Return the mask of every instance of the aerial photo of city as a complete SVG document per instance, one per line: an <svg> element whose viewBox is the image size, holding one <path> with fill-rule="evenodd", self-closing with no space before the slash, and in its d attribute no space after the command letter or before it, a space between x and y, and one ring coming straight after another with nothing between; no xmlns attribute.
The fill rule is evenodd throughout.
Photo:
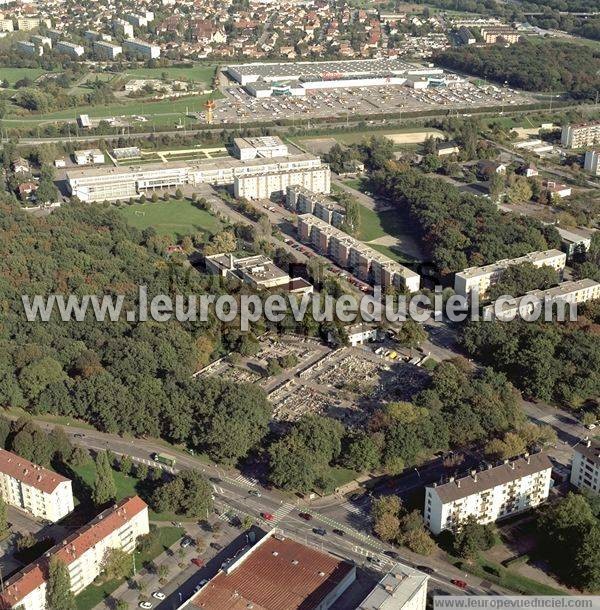
<svg viewBox="0 0 600 610"><path fill-rule="evenodd" d="M0 0L0 610L400 610L600 608L600 0Z"/></svg>

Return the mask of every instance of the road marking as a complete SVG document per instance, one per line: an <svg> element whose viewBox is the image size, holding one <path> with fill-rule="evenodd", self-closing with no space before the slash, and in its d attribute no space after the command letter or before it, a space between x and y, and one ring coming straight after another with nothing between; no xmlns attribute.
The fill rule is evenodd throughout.
<svg viewBox="0 0 600 610"><path fill-rule="evenodd" d="M245 485L249 487L256 487L256 486L258 482L256 479L248 478L241 474L237 475L234 480L233 478L232 480Z"/></svg>
<svg viewBox="0 0 600 610"><path fill-rule="evenodd" d="M273 513L275 521L279 521L286 517L295 507L295 505L288 503L284 504L278 509Z"/></svg>

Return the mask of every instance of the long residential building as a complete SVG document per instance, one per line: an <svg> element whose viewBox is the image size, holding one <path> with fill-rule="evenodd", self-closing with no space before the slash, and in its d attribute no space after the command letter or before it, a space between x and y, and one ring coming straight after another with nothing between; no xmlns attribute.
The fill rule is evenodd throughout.
<svg viewBox="0 0 600 610"><path fill-rule="evenodd" d="M544 290L533 290L520 297L516 297L509 303L500 303L496 301L484 307L482 311L484 319L489 320L496 319L509 321L517 317L527 319L537 307L536 303L540 304L541 308L549 307L553 310L560 308L554 306L564 305L570 309L578 304L600 299L600 283L588 278L575 281L564 282L557 286Z"/></svg>
<svg viewBox="0 0 600 610"><path fill-rule="evenodd" d="M187 184L192 186L201 184L224 185L233 185L235 176L264 174L271 172L296 171L304 169L327 167L322 164L320 158L310 154L302 154L291 156L271 158L257 158L244 161L236 158L188 162L159 163L127 167L123 166L81 170L71 170L67 172L67 182L70 193L83 201L90 202L109 200L127 199L162 188L176 188Z"/></svg>
<svg viewBox="0 0 600 610"><path fill-rule="evenodd" d="M427 585L429 577L424 573L396 563L381 579L355 610L425 610L427 603Z"/></svg>
<svg viewBox="0 0 600 610"><path fill-rule="evenodd" d="M342 231L311 214L303 214L298 217L298 234L300 239L307 243L311 243L319 252L335 261L340 266L351 269L353 273L363 281L384 287L392 286L412 292L416 292L420 286L420 276L416 273Z"/></svg>
<svg viewBox="0 0 600 610"><path fill-rule="evenodd" d="M474 517L479 524L487 524L537 506L548 497L551 484L552 463L545 453L530 454L512 460L505 460L503 464L480 471L472 470L470 475L460 478L452 478L446 483L426 487L424 514L424 523L436 535L445 530L455 530L470 517Z"/></svg>
<svg viewBox="0 0 600 610"><path fill-rule="evenodd" d="M600 176L600 152L596 150L591 150L586 152L584 160L584 169L588 172L595 176Z"/></svg>
<svg viewBox="0 0 600 610"><path fill-rule="evenodd" d="M513 259L504 259L483 267L471 267L455 274L454 290L458 295L468 296L474 291L482 297L488 292L489 288L498 282L504 273L509 267L525 263L530 263L536 267L549 266L557 271L562 280L562 272L566 264L566 254L556 249L535 252Z"/></svg>
<svg viewBox="0 0 600 610"><path fill-rule="evenodd" d="M157 45L134 39L128 39L123 42L123 50L132 56L153 59L160 57L161 51L160 47Z"/></svg>
<svg viewBox="0 0 600 610"><path fill-rule="evenodd" d="M74 508L74 504L71 481L55 472L42 467L4 449L0 449L0 494L6 503L28 512L33 516L52 522L57 522L71 512Z"/></svg>
<svg viewBox="0 0 600 610"><path fill-rule="evenodd" d="M562 146L569 148L575 148L590 147L600 143L600 122L581 124L571 125L566 125L562 127L561 142Z"/></svg>
<svg viewBox="0 0 600 610"><path fill-rule="evenodd" d="M346 215L344 206L337 203L331 199L299 185L289 186L286 191L286 207L291 210L299 214L312 214L318 218L338 228L344 223Z"/></svg>
<svg viewBox="0 0 600 610"><path fill-rule="evenodd" d="M84 46L80 45L66 41L61 41L56 42L55 48L56 52L74 57L81 57L85 52Z"/></svg>
<svg viewBox="0 0 600 610"><path fill-rule="evenodd" d="M275 195L285 194L287 187L294 185L300 186L317 193L330 193L331 173L328 165L320 163L309 167L289 168L281 170L273 170L258 174L250 175L239 175L234 177L234 194L236 198L257 199L268 199Z"/></svg>
<svg viewBox="0 0 600 610"><path fill-rule="evenodd" d="M137 539L149 532L148 507L138 496L122 500L119 504L104 511L89 523L46 552L42 558L24 568L5 582L0 597L0 609L39 610L53 610L46 605L46 584L48 576L48 566L53 557L66 564L70 576L71 590L77 595L100 575L106 552L111 549L119 549L131 554L134 551Z"/></svg>
<svg viewBox="0 0 600 610"><path fill-rule="evenodd" d="M122 46L101 40L97 40L92 43L92 47L95 55L99 58L106 59L114 59L122 53Z"/></svg>
<svg viewBox="0 0 600 610"><path fill-rule="evenodd" d="M596 439L586 439L573 447L574 454L570 479L571 484L579 489L588 491L596 494L600 494L600 441Z"/></svg>

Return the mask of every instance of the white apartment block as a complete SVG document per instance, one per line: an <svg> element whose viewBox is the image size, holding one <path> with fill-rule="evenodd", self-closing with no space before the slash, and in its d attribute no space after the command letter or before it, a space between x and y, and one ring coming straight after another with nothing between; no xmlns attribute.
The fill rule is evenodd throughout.
<svg viewBox="0 0 600 610"><path fill-rule="evenodd" d="M407 268L367 245L353 238L341 230L310 214L303 214L298 217L298 235L300 240L313 245L319 252L333 260L342 267L351 269L353 273L363 281L384 287L392 286L412 292L416 292L420 286L420 276L412 270Z"/></svg>
<svg viewBox="0 0 600 610"><path fill-rule="evenodd" d="M302 168L274 171L252 176L236 176L234 180L234 194L236 198L257 199L268 199L273 196L285 193L287 188L292 185L298 185L318 193L328 193L330 189L331 172L328 165L322 164L315 167Z"/></svg>
<svg viewBox="0 0 600 610"><path fill-rule="evenodd" d="M424 573L396 563L388 573L384 575L374 588L360 604L356 610L425 610L427 602L427 585L429 577Z"/></svg>
<svg viewBox="0 0 600 610"><path fill-rule="evenodd" d="M131 38L124 41L123 44L123 51L131 55L152 59L160 57L161 51L159 46L149 43Z"/></svg>
<svg viewBox="0 0 600 610"><path fill-rule="evenodd" d="M32 35L30 39L34 44L40 47L45 47L52 48L52 40L50 37L41 35Z"/></svg>
<svg viewBox="0 0 600 610"><path fill-rule="evenodd" d="M454 290L458 295L468 296L475 291L479 296L483 296L488 292L489 288L498 282L508 267L526 263L530 263L536 267L549 266L556 270L559 274L559 278L562 279L562 272L566 264L566 254L555 249L545 251L533 252L521 257L513 259L505 259L486 266L468 268L455 274Z"/></svg>
<svg viewBox="0 0 600 610"><path fill-rule="evenodd" d="M125 16L125 20L127 21L135 27L139 28L143 28L148 26L148 20L145 15L130 14Z"/></svg>
<svg viewBox="0 0 600 610"><path fill-rule="evenodd" d="M576 305L600 298L600 283L587 278L583 280L564 282L557 286L546 290L531 290L521 297L512 299L510 303L501 303L497 301L484 307L482 311L485 320L497 319L505 321L510 321L517 317L527 319L534 311L539 303L544 313L544 307L549 307L554 311L564 311L566 316L567 311L576 312ZM570 319L574 319L571 314Z"/></svg>
<svg viewBox="0 0 600 610"><path fill-rule="evenodd" d="M74 57L81 57L85 52L84 46L80 45L66 41L57 41L55 48L57 52Z"/></svg>
<svg viewBox="0 0 600 610"><path fill-rule="evenodd" d="M118 504L106 510L86 525L48 551L36 562L29 565L6 581L0 596L0 607L23 610L52 610L46 606L46 581L47 567L51 558L56 557L66 565L70 576L71 588L74 594L78 594L95 580L101 572L101 567L107 551L115 548L130 553L134 551L137 539L149 532L148 507L138 496L123 500Z"/></svg>
<svg viewBox="0 0 600 610"><path fill-rule="evenodd" d="M42 56L44 51L43 47L37 46L32 42L26 41L17 41L16 45L16 49L22 53L30 55Z"/></svg>
<svg viewBox="0 0 600 610"><path fill-rule="evenodd" d="M122 47L119 45L104 41L98 40L93 42L92 46L95 56L102 59L114 59L119 56L122 52Z"/></svg>
<svg viewBox="0 0 600 610"><path fill-rule="evenodd" d="M340 229L345 220L346 214L344 206L339 204L320 193L316 193L299 185L296 185L287 187L286 194L286 206L291 210L299 214L312 214L318 218Z"/></svg>
<svg viewBox="0 0 600 610"><path fill-rule="evenodd" d="M112 21L113 32L118 35L121 34L128 38L132 38L134 34L134 29L133 25L123 19L118 18Z"/></svg>
<svg viewBox="0 0 600 610"><path fill-rule="evenodd" d="M470 475L462 478L452 478L446 483L426 487L424 514L425 525L436 535L446 529L455 530L469 517L475 517L478 523L487 524L537 506L547 498L550 490L552 465L547 455L542 453L537 453L512 460L495 467L489 465L487 470L477 471L473 470Z"/></svg>
<svg viewBox="0 0 600 610"><path fill-rule="evenodd" d="M14 24L12 19L2 18L0 18L0 32L13 32L14 30Z"/></svg>
<svg viewBox="0 0 600 610"><path fill-rule="evenodd" d="M600 495L600 442L596 439L586 439L574 446L574 453L570 481L572 485L581 490L589 491Z"/></svg>
<svg viewBox="0 0 600 610"><path fill-rule="evenodd" d="M600 175L600 153L595 150L591 150L586 152L584 162L584 170L596 176Z"/></svg>
<svg viewBox="0 0 600 610"><path fill-rule="evenodd" d="M291 171L322 166L320 158L309 154L301 154L287 157L268 159L259 158L246 161L230 158L203 161L148 164L142 166L71 170L67 172L67 183L71 194L86 202L109 201L134 197L162 188L176 188L187 184L193 186L201 184L224 185L233 185L235 176L261 174L266 172Z"/></svg>
<svg viewBox="0 0 600 610"><path fill-rule="evenodd" d="M57 522L71 512L74 508L72 485L70 480L50 470L34 464L19 456L0 448L0 494L6 503L30 513L32 516L52 522Z"/></svg>
<svg viewBox="0 0 600 610"><path fill-rule="evenodd" d="M262 136L264 137L242 138L234 138L233 145L234 155L241 160L249 160L259 157L264 158L283 157L289 155L288 146L277 136Z"/></svg>
<svg viewBox="0 0 600 610"><path fill-rule="evenodd" d="M600 122L595 123L571 125L566 125L562 127L561 142L562 146L569 148L578 148L594 146L596 144L600 144Z"/></svg>
<svg viewBox="0 0 600 610"><path fill-rule="evenodd" d="M21 31L30 31L38 27L41 22L39 18L27 17L21 17L17 19L17 29Z"/></svg>

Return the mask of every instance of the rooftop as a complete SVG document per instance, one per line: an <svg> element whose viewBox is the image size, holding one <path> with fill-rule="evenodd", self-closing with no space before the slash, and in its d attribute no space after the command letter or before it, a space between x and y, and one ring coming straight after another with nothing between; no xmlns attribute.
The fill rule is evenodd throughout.
<svg viewBox="0 0 600 610"><path fill-rule="evenodd" d="M268 535L247 551L245 555L228 569L227 574L223 571L213 578L189 603L188 610L202 609L211 610L246 610L250 608L257 610L316 610L325 599L355 568L351 564L287 538L273 535Z"/></svg>
<svg viewBox="0 0 600 610"><path fill-rule="evenodd" d="M472 473L471 475L453 480L441 485L427 486L428 491L432 489L436 492L442 503L447 503L482 492L518 479L552 468L552 464L546 453L539 453L524 456L511 461L507 460L502 464L495 467L489 466L487 470Z"/></svg>
<svg viewBox="0 0 600 610"><path fill-rule="evenodd" d="M359 610L395 610L403 607L427 584L428 576L421 572L396 564L377 584L375 587L356 609Z"/></svg>
<svg viewBox="0 0 600 610"><path fill-rule="evenodd" d="M589 439L583 441L574 446L575 451L579 453L585 457L596 465L600 465L600 441L596 439Z"/></svg>
<svg viewBox="0 0 600 610"><path fill-rule="evenodd" d="M511 266L529 262L533 264L542 262L560 256L567 257L561 250L551 249L550 250L533 252L517 258L500 260L496 262L485 266L468 268L456 274L458 277L475 277L481 275L485 275Z"/></svg>
<svg viewBox="0 0 600 610"><path fill-rule="evenodd" d="M0 471L7 475L16 479L27 485L49 494L53 492L59 484L70 480L65 477L43 467L35 464L15 454L0 448Z"/></svg>

